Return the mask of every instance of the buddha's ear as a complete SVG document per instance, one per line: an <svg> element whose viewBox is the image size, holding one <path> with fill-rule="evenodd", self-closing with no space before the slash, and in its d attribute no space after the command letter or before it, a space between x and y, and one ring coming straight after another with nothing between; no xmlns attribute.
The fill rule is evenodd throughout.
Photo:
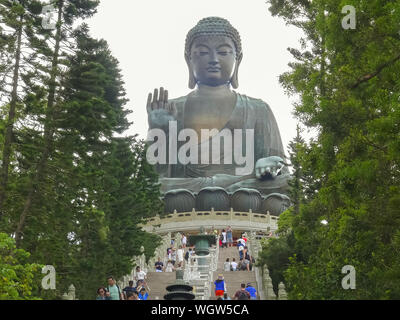
<svg viewBox="0 0 400 320"><path fill-rule="evenodd" d="M191 67L190 58L186 53L185 55L185 59L188 66L189 72L189 81L188 85L190 89L194 89L196 85L196 81L197 82L194 75L193 68Z"/></svg>
<svg viewBox="0 0 400 320"><path fill-rule="evenodd" d="M238 72L239 66L241 62L243 55L241 52L240 56L238 56L235 66L234 72L231 79L231 84L234 89L237 89L239 85L238 78Z"/></svg>

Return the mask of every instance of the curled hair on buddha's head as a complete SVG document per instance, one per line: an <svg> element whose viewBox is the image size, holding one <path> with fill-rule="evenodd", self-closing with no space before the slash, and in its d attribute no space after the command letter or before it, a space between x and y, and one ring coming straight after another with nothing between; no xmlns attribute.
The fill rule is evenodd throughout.
<svg viewBox="0 0 400 320"><path fill-rule="evenodd" d="M217 17L208 17L200 20L195 27L192 28L188 33L186 37L185 50L185 54L190 55L191 47L195 39L201 36L226 36L231 38L235 46L237 57L241 55L242 53L241 39L239 34L237 30L231 25L229 21L223 18Z"/></svg>
<svg viewBox="0 0 400 320"><path fill-rule="evenodd" d="M189 60L191 48L193 43L196 38L203 36L225 36L230 38L233 42L235 46L236 54L236 64L235 68L234 73L230 82L231 82L232 87L236 89L238 86L238 67L242 59L243 55L242 50L241 39L238 31L231 25L229 21L223 18L217 17L207 17L200 20L188 33L186 37L185 46L185 57L186 61L189 65ZM196 84L196 80L193 71L189 66L189 88L193 89Z"/></svg>

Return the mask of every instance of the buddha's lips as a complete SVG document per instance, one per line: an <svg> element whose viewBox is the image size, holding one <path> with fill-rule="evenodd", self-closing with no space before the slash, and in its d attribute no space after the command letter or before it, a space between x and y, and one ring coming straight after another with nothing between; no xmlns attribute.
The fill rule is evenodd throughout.
<svg viewBox="0 0 400 320"><path fill-rule="evenodd" d="M212 72L217 72L221 70L221 68L207 68L207 71Z"/></svg>

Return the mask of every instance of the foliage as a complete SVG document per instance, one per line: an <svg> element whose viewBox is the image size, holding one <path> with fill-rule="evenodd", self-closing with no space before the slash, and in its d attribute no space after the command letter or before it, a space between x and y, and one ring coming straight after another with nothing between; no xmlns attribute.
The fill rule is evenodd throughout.
<svg viewBox="0 0 400 320"><path fill-rule="evenodd" d="M399 171L400 159L399 137L400 133L400 78L400 41L399 32L400 3L396 1L335 1L331 0L293 1L269 0L271 14L304 31L300 49L289 49L296 61L290 64L291 70L279 78L287 93L299 96L299 101L295 105L295 113L302 125L318 130L317 137L294 153L299 168L305 168L312 173L310 183L315 190L310 196L304 195L301 185L295 186L297 194L302 194L300 204L292 222L293 244L287 238L287 244L295 251L291 254L289 266L283 272L290 299L400 299L399 283L400 179ZM353 5L356 10L357 25L355 30L343 30L341 22L344 16L341 11L345 5ZM344 275L341 271L344 265L353 265L356 271L356 290L344 290L340 284ZM327 219L328 225L321 225L321 219Z"/></svg>
<svg viewBox="0 0 400 320"><path fill-rule="evenodd" d="M0 300L7 300L11 299L16 300L35 300L39 298L33 296L32 292L40 274L41 274L41 266L37 264L32 264L27 262L30 255L29 253L21 249L17 249L15 245L15 240L11 238L5 233L0 233Z"/></svg>
<svg viewBox="0 0 400 320"><path fill-rule="evenodd" d="M37 1L20 1L15 15L16 5L9 0L0 0L0 7L7 20L0 22L0 31L7 30L14 34L20 32L21 37L6 38L8 42L0 42L1 66L12 64L10 70L4 70L8 74L13 74L12 81L7 83L4 102L0 100L1 114L8 118L0 123L0 133L2 168L0 191L0 229L15 238L17 247L30 252L29 261L54 266L56 270L56 291L43 291L37 288L35 294L47 299L60 298L71 283L75 285L79 299L93 299L97 288L105 283L106 277L111 274L116 278L130 273L133 267L132 258L140 253L140 247L144 246L146 256L150 258L159 242L159 237L142 231L139 226L144 219L161 212L161 205L158 178L152 167L145 161L145 143L134 136L123 135L131 124L126 118L130 112L125 108L126 102L124 84L118 64L104 40L91 38L88 26L78 22L95 14L99 0L57 0L52 3L56 10L57 23L54 30L43 30L41 13L42 3ZM19 44L21 38L21 51L11 50Z"/></svg>

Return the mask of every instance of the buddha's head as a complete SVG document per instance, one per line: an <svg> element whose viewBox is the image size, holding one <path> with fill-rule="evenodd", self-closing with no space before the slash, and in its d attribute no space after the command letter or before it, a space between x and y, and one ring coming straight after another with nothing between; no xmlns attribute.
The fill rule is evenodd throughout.
<svg viewBox="0 0 400 320"><path fill-rule="evenodd" d="M237 30L225 19L217 17L209 17L200 20L196 26L190 30L186 37L185 52L185 57L189 70L189 88L193 89L196 84L204 84L210 86L218 86L230 83L235 90L238 86L238 70L242 57L242 50L240 36Z"/></svg>

